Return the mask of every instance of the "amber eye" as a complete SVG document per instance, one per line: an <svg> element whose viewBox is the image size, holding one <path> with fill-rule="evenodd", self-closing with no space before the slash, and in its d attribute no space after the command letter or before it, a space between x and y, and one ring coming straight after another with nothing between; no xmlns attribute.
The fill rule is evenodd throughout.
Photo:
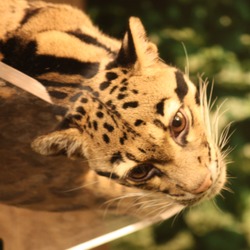
<svg viewBox="0 0 250 250"><path fill-rule="evenodd" d="M171 125L171 129L175 137L176 137L186 128L187 122L186 118L182 112L180 111L178 111L175 115L172 121Z"/></svg>
<svg viewBox="0 0 250 250"><path fill-rule="evenodd" d="M145 164L141 164L135 167L131 170L130 171L127 176L128 178L129 179L136 182L143 181L145 181L151 178L155 175L155 169L153 165L151 164L147 164L143 163Z"/></svg>

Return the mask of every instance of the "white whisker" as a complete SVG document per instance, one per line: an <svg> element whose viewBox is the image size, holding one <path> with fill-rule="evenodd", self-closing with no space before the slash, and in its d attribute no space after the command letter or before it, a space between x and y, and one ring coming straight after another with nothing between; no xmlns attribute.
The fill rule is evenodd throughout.
<svg viewBox="0 0 250 250"><path fill-rule="evenodd" d="M221 149L222 149L227 145L229 140L235 131L234 129L230 134L230 129L233 122L231 122L226 126L225 126L221 133L221 134L218 144Z"/></svg>
<svg viewBox="0 0 250 250"><path fill-rule="evenodd" d="M185 73L189 78L189 63L187 50L185 45L182 41L182 45L184 50L186 60Z"/></svg>
<svg viewBox="0 0 250 250"><path fill-rule="evenodd" d="M155 214L157 215L152 216L156 218L157 217L165 211L167 211L165 210L174 204L173 202L166 204L163 208L162 206L155 209L147 213L146 214L147 217L153 217L150 215Z"/></svg>
<svg viewBox="0 0 250 250"><path fill-rule="evenodd" d="M93 182L80 186L73 188L63 191L64 192L70 192L82 189L84 189L84 188L98 183L100 181L93 181Z"/></svg>

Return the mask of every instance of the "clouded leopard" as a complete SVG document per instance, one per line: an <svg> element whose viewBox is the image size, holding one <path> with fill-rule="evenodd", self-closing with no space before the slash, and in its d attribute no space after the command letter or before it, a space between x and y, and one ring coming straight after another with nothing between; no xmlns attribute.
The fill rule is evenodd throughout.
<svg viewBox="0 0 250 250"><path fill-rule="evenodd" d="M20 0L12 0L0 2L0 60L40 81L46 88L52 99L57 112L63 118L55 131L39 137L32 142L32 148L41 155L65 154L69 157L81 157L88 160L89 167L99 175L107 177L122 185L135 188L145 193L149 192L177 204L192 205L203 199L212 197L219 193L225 184L226 166L218 141L214 139L216 133L210 126L205 86L199 89L189 80L188 76L175 67L168 65L159 57L156 45L148 40L143 26L139 18L133 17L129 19L127 31L121 41L109 37L101 32L83 12L66 5L58 5L41 2L28 2Z"/></svg>

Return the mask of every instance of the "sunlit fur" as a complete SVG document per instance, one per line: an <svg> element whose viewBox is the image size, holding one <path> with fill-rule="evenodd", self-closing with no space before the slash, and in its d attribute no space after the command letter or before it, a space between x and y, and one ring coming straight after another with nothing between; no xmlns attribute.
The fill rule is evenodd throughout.
<svg viewBox="0 0 250 250"><path fill-rule="evenodd" d="M206 129L207 134L214 144L216 151L217 158L221 165L216 178L214 186L209 191L202 195L190 201L191 204L195 204L205 199L209 199L215 196L223 189L231 192L230 188L224 186L226 181L226 164L225 160L232 149L227 146L229 140L233 132L230 133L231 122L223 128L221 132L219 132L219 120L224 112L220 113L222 106L221 104L214 112L213 118L211 118L211 109L215 104L216 99L212 103L212 99L213 83L209 94L207 93L207 89L209 85L207 80L203 81L201 76L199 80L200 82L199 86L200 92L201 108ZM141 191L141 192L130 190L129 194L125 192L122 196L120 196L110 200L104 204L108 208L112 203L119 202L121 207L124 207L123 201L128 209L134 209L137 214L143 217L158 217L162 213L178 203L178 202L170 198L158 193L150 191ZM183 206L191 205L188 203Z"/></svg>
<svg viewBox="0 0 250 250"><path fill-rule="evenodd" d="M110 203L132 199L139 212L148 210L148 215L157 214L174 205L190 206L204 199L212 198L222 190L226 181L226 157L229 151L224 149L230 136L228 125L219 136L218 125L221 114L219 106L214 119L210 119L210 110L213 105L211 94L207 97L207 82L200 79L200 90L190 81L188 63L185 74L176 68L167 64L159 57L156 45L149 41L144 28L139 18L133 17L129 18L127 30L121 42L109 37L96 28L85 14L66 5L57 5L32 2L28 4L24 1L13 0L0 2L1 17L0 28L0 39L4 49L0 53L1 60L29 74L45 84L55 104L66 110L60 126L53 132L40 136L33 141L32 148L37 152L43 155L65 154L69 157L81 157L88 162L89 167L100 176L100 182L109 181L114 184L117 195ZM150 178L135 180L129 174L141 164L151 164L149 170ZM173 133L172 121L179 112L183 115L186 125L179 135ZM83 187L97 183L88 176L84 179ZM79 72L75 72L75 67L70 67L69 60L81 66ZM37 63L22 66L27 56ZM54 58L56 63L49 67L44 63L50 63ZM44 69L40 74L41 68L35 68L40 62ZM14 19L13 16L12 7L17 11ZM10 53L16 50L20 55ZM92 76L87 74L93 69ZM66 62L66 67L59 68ZM26 57L22 58L23 53Z"/></svg>

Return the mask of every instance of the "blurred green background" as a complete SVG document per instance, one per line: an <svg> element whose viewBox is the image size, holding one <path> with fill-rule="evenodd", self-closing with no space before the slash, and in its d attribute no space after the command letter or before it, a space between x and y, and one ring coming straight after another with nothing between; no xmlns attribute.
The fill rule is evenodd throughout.
<svg viewBox="0 0 250 250"><path fill-rule="evenodd" d="M218 104L227 99L223 107L227 111L221 120L222 126L234 120L233 128L234 132L229 144L234 149L229 158L234 162L228 165L228 185L234 192L223 191L222 197L217 197L215 201L206 202L196 207L191 208L174 218L149 228L115 241L111 244L111 249L128 250L153 249L184 250L190 249L215 250L237 250L250 249L250 69L250 0L244 0L161 0L111 0L107 1L99 0L88 0L86 4L86 9L96 24L106 33L121 39L127 25L128 17L133 15L141 18L151 40L157 44L162 58L167 62L180 68L184 71L186 64L186 58L182 43L184 43L187 51L191 77L194 82L198 82L197 74L203 74L203 77L215 82L214 97L218 97Z"/></svg>

